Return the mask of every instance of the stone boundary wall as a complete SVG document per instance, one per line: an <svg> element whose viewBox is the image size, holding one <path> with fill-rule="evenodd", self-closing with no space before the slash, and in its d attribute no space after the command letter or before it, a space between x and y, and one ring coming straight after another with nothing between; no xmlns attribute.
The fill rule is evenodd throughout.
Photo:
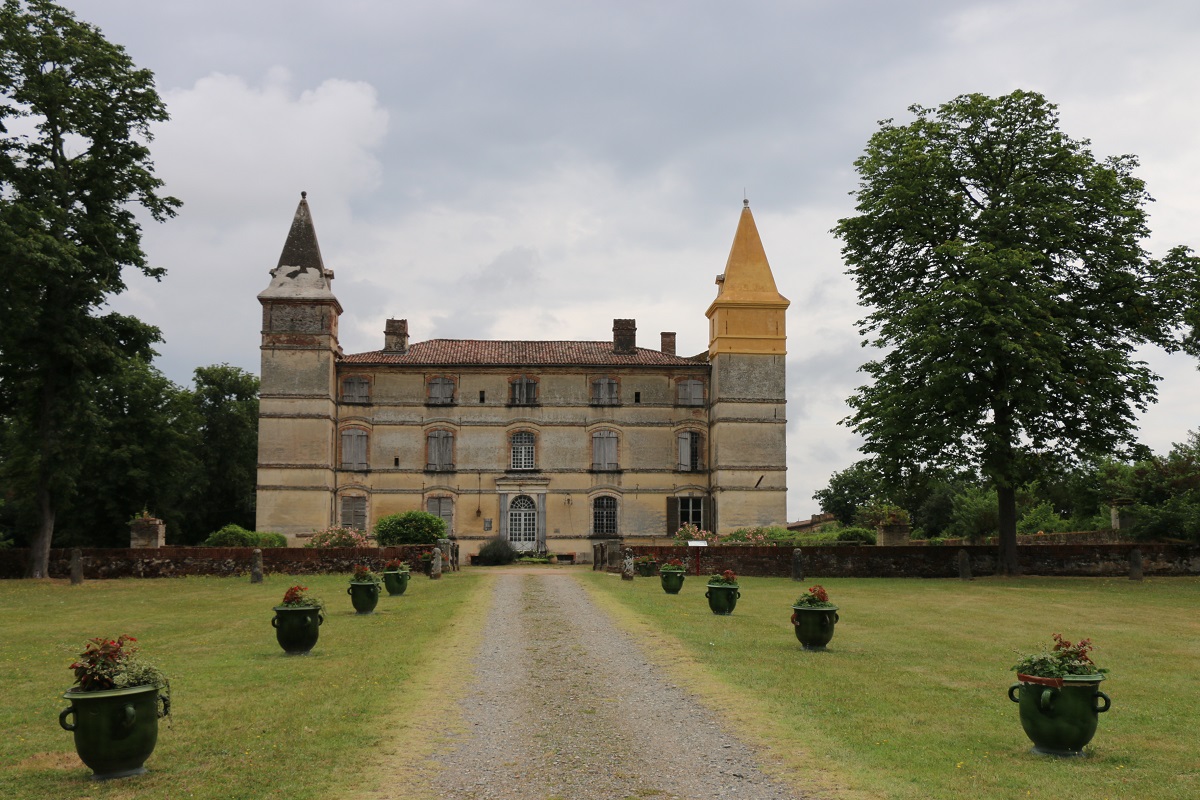
<svg viewBox="0 0 1200 800"><path fill-rule="evenodd" d="M973 576L989 576L996 573L997 553L995 546L849 546L814 546L799 548L804 579L832 577L893 577L958 578L958 552L967 551ZM1200 546L1181 544L1128 544L1064 545L1036 545L1017 547L1022 574L1040 576L1124 577L1129 576L1130 554L1135 548L1141 552L1144 576L1200 576ZM686 558L700 552L700 576L730 568L740 575L759 577L792 577L793 548L768 546L719 546L702 548L637 546L622 548L622 553L635 556L652 555L661 563L672 558ZM620 572L619 559L610 559L606 570ZM688 575L697 575L695 563L689 563Z"/></svg>
<svg viewBox="0 0 1200 800"><path fill-rule="evenodd" d="M140 577L148 578L199 575L231 576L249 573L254 548L165 547L161 548L118 549L81 548L85 579ZM314 574L349 573L354 564L365 564L379 572L387 560L407 560L415 573L420 571L419 554L430 549L431 545L405 545L379 548L262 548L264 574ZM0 553L0 578L20 578L25 575L29 554L28 549L2 549ZM52 578L67 578L70 574L70 548L50 550L49 573Z"/></svg>

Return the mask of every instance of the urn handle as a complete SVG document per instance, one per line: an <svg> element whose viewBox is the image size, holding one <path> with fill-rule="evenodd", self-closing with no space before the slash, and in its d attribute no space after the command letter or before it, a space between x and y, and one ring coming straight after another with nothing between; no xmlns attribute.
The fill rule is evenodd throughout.
<svg viewBox="0 0 1200 800"><path fill-rule="evenodd" d="M70 731L74 731L76 727L74 723L68 723L67 720L68 715L72 715L75 710L73 705L60 712L59 721L61 727L65 730Z"/></svg>
<svg viewBox="0 0 1200 800"><path fill-rule="evenodd" d="M1111 699L1104 693L1097 690L1095 697L1095 709L1097 713L1102 713L1108 711L1111 706ZM1103 699L1103 706L1100 705L1099 700Z"/></svg>
<svg viewBox="0 0 1200 800"><path fill-rule="evenodd" d="M323 624L324 620L324 616L319 611L317 615L318 623L318 627Z"/></svg>
<svg viewBox="0 0 1200 800"><path fill-rule="evenodd" d="M836 625L840 620L839 614L835 611L832 615L831 625Z"/></svg>
<svg viewBox="0 0 1200 800"><path fill-rule="evenodd" d="M352 595L353 594L352 589L352 587L347 587L347 589L346 591L348 595Z"/></svg>
<svg viewBox="0 0 1200 800"><path fill-rule="evenodd" d="M1047 712L1053 710L1054 702L1057 695L1057 690L1051 688L1047 688L1042 691L1039 700L1039 706L1042 711Z"/></svg>
<svg viewBox="0 0 1200 800"><path fill-rule="evenodd" d="M278 616L276 616L271 618L271 624L273 628L278 628Z"/></svg>
<svg viewBox="0 0 1200 800"><path fill-rule="evenodd" d="M707 592L706 590L705 597L706 599L711 598L711 592L709 589Z"/></svg>
<svg viewBox="0 0 1200 800"><path fill-rule="evenodd" d="M122 709L122 716L120 720L120 725L124 728L132 728L137 720L137 713L132 703L126 703Z"/></svg>
<svg viewBox="0 0 1200 800"><path fill-rule="evenodd" d="M1019 703L1018 693L1022 684L1019 682L1013 684L1009 687L1008 696L1011 701L1015 703Z"/></svg>
<svg viewBox="0 0 1200 800"><path fill-rule="evenodd" d="M162 709L158 713L158 717L161 718L167 717L170 713L171 703L169 695L159 693L156 699L161 703Z"/></svg>

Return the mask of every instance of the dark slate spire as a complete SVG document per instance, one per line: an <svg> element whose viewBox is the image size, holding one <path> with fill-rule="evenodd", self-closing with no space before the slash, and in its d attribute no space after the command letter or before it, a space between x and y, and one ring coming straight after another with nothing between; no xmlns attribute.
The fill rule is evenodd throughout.
<svg viewBox="0 0 1200 800"><path fill-rule="evenodd" d="M295 214L277 266L271 270L271 284L259 296L259 300L316 300L337 302L331 290L331 282L334 276L333 271L325 270L305 192L303 193Z"/></svg>
<svg viewBox="0 0 1200 800"><path fill-rule="evenodd" d="M325 271L309 207L306 199L307 193L302 191L300 202L295 213L294 218L277 266L316 270L320 274Z"/></svg>

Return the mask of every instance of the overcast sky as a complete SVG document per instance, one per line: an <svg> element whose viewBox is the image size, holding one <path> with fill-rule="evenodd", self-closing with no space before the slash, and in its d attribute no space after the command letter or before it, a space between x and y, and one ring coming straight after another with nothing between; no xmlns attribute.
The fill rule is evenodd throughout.
<svg viewBox="0 0 1200 800"><path fill-rule="evenodd" d="M819 510L810 495L858 457L856 436L839 424L867 353L858 346L856 296L828 229L852 211L853 163L881 118L906 119L909 104L937 105L963 93L1005 94L1017 88L1040 91L1059 106L1065 132L1092 141L1097 156L1136 153L1152 196L1150 251L1159 256L1176 244L1200 245L1200 4L1193 0L982 2L965 0L736 2L453 0L232 1L68 0L66 5L154 72L173 119L158 128L152 154L168 191L185 203L176 220L147 227L144 244L153 263L169 270L161 284L137 276L116 306L163 328L160 369L183 385L195 367L224 361L258 374L260 315L256 294L267 286L302 190L306 190L335 292L342 303L341 341L346 353L380 349L385 318L408 318L412 338L609 339L612 318L636 317L640 346L658 347L659 331L678 331L679 353L695 355L708 347L705 310L714 296L746 193L780 290L792 303L788 316L789 517L799 519ZM1161 376L1160 403L1142 419L1142 441L1161 452L1196 426L1200 378L1194 359L1146 353Z"/></svg>

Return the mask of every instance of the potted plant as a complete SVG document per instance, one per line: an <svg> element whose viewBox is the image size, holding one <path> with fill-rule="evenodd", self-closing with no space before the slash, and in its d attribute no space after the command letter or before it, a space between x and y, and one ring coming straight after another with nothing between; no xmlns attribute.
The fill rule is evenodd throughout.
<svg viewBox="0 0 1200 800"><path fill-rule="evenodd" d="M1097 688L1108 670L1097 667L1090 655L1094 645L1089 638L1072 644L1056 632L1053 637L1055 643L1050 651L1025 655L1012 668L1017 671L1018 682L1009 687L1009 699L1019 704L1020 721L1026 734L1034 744L1031 752L1061 756L1079 756L1093 737L1097 726L1098 715L1111 707L1111 699Z"/></svg>
<svg viewBox="0 0 1200 800"><path fill-rule="evenodd" d="M420 556L421 564L423 573L427 576L432 576L433 549L429 549L421 553Z"/></svg>
<svg viewBox="0 0 1200 800"><path fill-rule="evenodd" d="M856 522L876 529L876 544L883 546L905 545L909 543L910 529L910 514L899 506L885 502L874 502L856 512Z"/></svg>
<svg viewBox="0 0 1200 800"><path fill-rule="evenodd" d="M678 594L680 591L684 582L685 574L685 568L681 560L677 558L673 558L659 568L660 578L663 590L669 594Z"/></svg>
<svg viewBox="0 0 1200 800"><path fill-rule="evenodd" d="M319 636L319 627L323 622L323 602L318 598L309 594L307 587L296 585L287 589L280 605L274 607L275 616L272 620L278 643L288 655L300 655L308 653L315 645Z"/></svg>
<svg viewBox="0 0 1200 800"><path fill-rule="evenodd" d="M352 603L358 615L365 615L373 613L379 599L380 587L382 582L379 577L365 565L355 565L347 592L351 597Z"/></svg>
<svg viewBox="0 0 1200 800"><path fill-rule="evenodd" d="M387 561L384 566L383 577L384 584L390 596L404 595L411 575L408 563L397 559Z"/></svg>
<svg viewBox="0 0 1200 800"><path fill-rule="evenodd" d="M93 772L93 780L105 780L145 773L144 763L153 751L157 741L158 719L170 714L170 691L168 679L158 668L136 657L135 637L122 635L115 639L92 638L70 669L75 673L75 686L62 696L72 704L59 715L60 726L74 734L75 747L80 758Z"/></svg>
<svg viewBox="0 0 1200 800"><path fill-rule="evenodd" d="M653 556L647 555L643 555L634 558L634 567L638 574L643 577L652 577L657 567L657 561Z"/></svg>
<svg viewBox="0 0 1200 800"><path fill-rule="evenodd" d="M709 577L705 596L713 613L717 615L731 615L740 596L739 586L736 574L731 570L724 570L723 572L715 573Z"/></svg>
<svg viewBox="0 0 1200 800"><path fill-rule="evenodd" d="M792 606L793 612L791 619L796 636L805 650L816 651L824 651L834 632L834 627L839 620L838 607L830 602L827 591L821 585L814 585L798 598Z"/></svg>

